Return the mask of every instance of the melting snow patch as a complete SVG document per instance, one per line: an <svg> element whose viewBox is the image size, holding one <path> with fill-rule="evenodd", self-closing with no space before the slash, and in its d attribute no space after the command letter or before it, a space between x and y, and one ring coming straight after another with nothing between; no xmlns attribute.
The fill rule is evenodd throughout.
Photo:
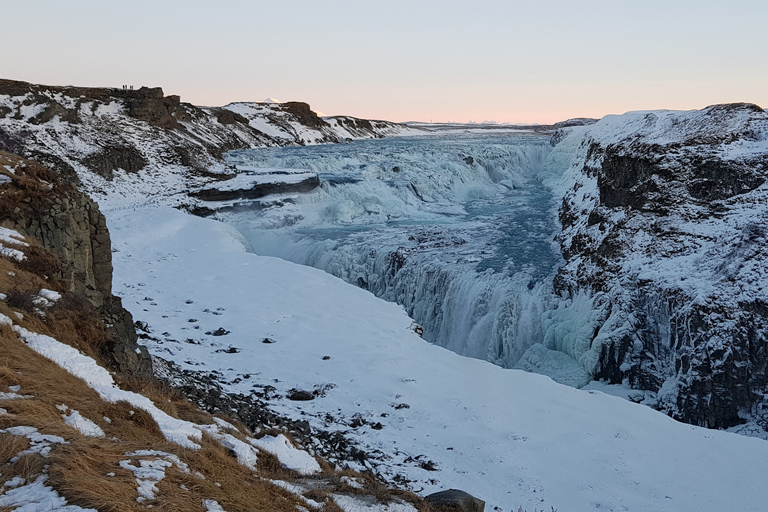
<svg viewBox="0 0 768 512"><path fill-rule="evenodd" d="M364 487L363 483L358 480L358 479L346 476L340 477L340 481L351 487L355 489L361 489Z"/></svg>
<svg viewBox="0 0 768 512"><path fill-rule="evenodd" d="M19 245L24 247L28 247L27 243L23 241L24 237L16 231L4 227L0 227L0 256L14 259L18 261L21 261L27 257L18 249L8 247L5 245Z"/></svg>
<svg viewBox="0 0 768 512"><path fill-rule="evenodd" d="M199 428L207 433L217 440L220 444L234 453L237 459L240 464L247 467L252 470L256 470L257 455L257 451L251 446L230 434L220 432L219 428L215 425L198 426Z"/></svg>
<svg viewBox="0 0 768 512"><path fill-rule="evenodd" d="M152 450L141 450L125 454L133 459L120 461L119 464L122 468L132 471L136 479L138 495L137 502L155 499L158 491L156 484L164 478L166 469L175 465L188 474L189 472L188 466L175 455L169 453ZM149 457L138 459L139 466L132 465L130 460L140 457Z"/></svg>
<svg viewBox="0 0 768 512"><path fill-rule="evenodd" d="M17 512L33 512L53 510L61 512L96 512L96 509L85 509L78 506L68 505L65 499L62 497L53 489L44 485L47 479L47 475L42 475L33 482L27 485L15 488L10 490L0 497L0 507L6 507L11 508Z"/></svg>
<svg viewBox="0 0 768 512"><path fill-rule="evenodd" d="M47 306L61 299L61 294L58 292L46 289L41 289L38 294L39 298L45 301L42 305Z"/></svg>
<svg viewBox="0 0 768 512"><path fill-rule="evenodd" d="M271 436L265 436L259 439L249 440L253 445L276 456L280 462L285 468L299 472L302 475L308 475L320 473L321 469L317 461L308 453L293 446L290 442L282 433L275 437Z"/></svg>
<svg viewBox="0 0 768 512"><path fill-rule="evenodd" d="M81 434L91 437L104 437L105 435L104 431L96 424L92 421L84 417L76 410L71 410L69 415L61 415L65 423L81 432Z"/></svg>
<svg viewBox="0 0 768 512"><path fill-rule="evenodd" d="M2 485L5 487L11 488L15 488L25 483L26 481L23 477L17 476L7 481Z"/></svg>
<svg viewBox="0 0 768 512"><path fill-rule="evenodd" d="M322 507L322 503L320 503L305 497L302 494L306 489L299 485L287 482L280 480L267 480L271 483L295 495L302 500L309 506L314 509L318 509Z"/></svg>
<svg viewBox="0 0 768 512"><path fill-rule="evenodd" d="M0 392L0 400L21 399L27 398L31 398L34 396L32 395L21 395L16 393L12 391L13 392Z"/></svg>
<svg viewBox="0 0 768 512"><path fill-rule="evenodd" d="M225 512L219 503L215 500L202 500L202 504L205 508L206 512Z"/></svg>
<svg viewBox="0 0 768 512"><path fill-rule="evenodd" d="M45 458L50 457L51 445L56 444L70 444L59 436L42 434L38 432L36 428L29 426L17 426L4 429L0 429L0 433L7 433L18 436L24 436L29 440L30 444L29 448L19 453L9 461L14 464L21 456L32 454L38 454Z"/></svg>

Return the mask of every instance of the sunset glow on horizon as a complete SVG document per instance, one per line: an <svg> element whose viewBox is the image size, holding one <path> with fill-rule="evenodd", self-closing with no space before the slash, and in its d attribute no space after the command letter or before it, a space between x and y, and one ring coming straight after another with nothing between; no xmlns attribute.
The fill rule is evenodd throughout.
<svg viewBox="0 0 768 512"><path fill-rule="evenodd" d="M483 1L407 2L398 0L376 5L349 1L229 2L217 4L197 0L152 2L145 0L130 2L73 0L69 2L43 0L5 5L0 42L5 50L0 66L0 77L50 85L163 87L166 94L179 94L184 101L199 105L222 105L236 101L261 101L271 96L286 101L303 101L325 114L397 121L549 123L575 117L600 117L632 110L701 108L714 103L751 102L768 108L768 70L763 53L768 46L768 31L755 27L754 20L767 18L768 6L765 2L681 1L618 2L606 0L521 2Z"/></svg>

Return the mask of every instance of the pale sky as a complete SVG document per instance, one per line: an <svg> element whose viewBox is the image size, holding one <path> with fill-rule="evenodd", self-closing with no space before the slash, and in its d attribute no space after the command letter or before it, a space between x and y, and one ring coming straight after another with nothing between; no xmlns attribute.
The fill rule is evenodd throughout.
<svg viewBox="0 0 768 512"><path fill-rule="evenodd" d="M432 1L304 0L258 1L236 0L0 0L0 77L53 85L110 86L162 86L165 92L197 105L223 105L233 101L260 101L272 96L282 101L304 101L323 113L400 121L481 121L549 123L573 117L595 117L632 110L701 108L714 103L745 101L768 107L768 0L526 0L436 0Z"/></svg>

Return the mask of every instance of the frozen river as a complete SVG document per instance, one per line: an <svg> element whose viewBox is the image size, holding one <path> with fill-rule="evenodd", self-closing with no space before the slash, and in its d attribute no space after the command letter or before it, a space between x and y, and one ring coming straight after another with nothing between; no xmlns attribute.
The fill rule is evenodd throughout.
<svg viewBox="0 0 768 512"><path fill-rule="evenodd" d="M540 183L551 147L548 136L524 134L447 135L363 141L340 145L256 149L229 153L229 162L242 168L308 169L319 174L322 186L311 193L271 199L258 208L217 214L218 218L236 227L245 237L253 252L319 268L388 300L401 304L424 330L423 338L463 355L483 359L505 367L514 367L531 345L543 342L542 314L557 303L552 294L552 278L562 259L553 238L558 229L557 204L549 189Z"/></svg>

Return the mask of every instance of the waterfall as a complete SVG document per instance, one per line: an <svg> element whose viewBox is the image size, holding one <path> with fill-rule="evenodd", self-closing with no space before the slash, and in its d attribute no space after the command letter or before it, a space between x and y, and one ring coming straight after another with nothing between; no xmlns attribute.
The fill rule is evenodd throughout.
<svg viewBox="0 0 768 512"><path fill-rule="evenodd" d="M552 240L559 227L556 216L558 199L542 181L555 182L563 170L563 154L548 159L553 150L547 137L527 135L392 138L380 141L362 141L346 145L262 149L232 152L227 156L231 165L279 169L298 168L314 171L321 177L322 186L312 193L276 200L258 209L217 214L220 219L235 226L245 237L254 252L316 267L402 306L424 328L423 338L462 355L487 360L503 367L520 366L532 371L538 371L531 357L523 357L533 347L541 357L541 346L570 360L577 354L554 335L548 312L555 310L562 301L552 293L552 279L562 257Z"/></svg>

